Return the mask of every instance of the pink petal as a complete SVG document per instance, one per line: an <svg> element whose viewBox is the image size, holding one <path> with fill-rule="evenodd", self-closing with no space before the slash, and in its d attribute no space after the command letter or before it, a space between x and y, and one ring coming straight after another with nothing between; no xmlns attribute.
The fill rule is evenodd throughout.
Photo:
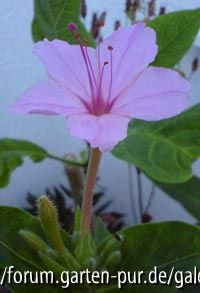
<svg viewBox="0 0 200 293"><path fill-rule="evenodd" d="M93 149L97 147L103 152L112 150L117 143L122 140L127 136L127 131L129 119L111 114L107 114L100 116L96 116L88 114L84 114L80 115L74 115L69 117L67 121L67 126L70 132L70 134L81 139L86 141L90 144Z"/></svg>
<svg viewBox="0 0 200 293"><path fill-rule="evenodd" d="M48 73L52 78L56 80L60 83L65 85L71 91L84 98L85 100L90 101L91 97L89 84L88 77L85 64L82 57L81 53L80 46L75 45L71 45L64 41L58 40L51 41L45 40L40 42L36 44L34 51L41 59L45 65ZM90 57L92 63L96 63L95 50L91 48L88 48L88 53Z"/></svg>
<svg viewBox="0 0 200 293"><path fill-rule="evenodd" d="M135 79L138 74L142 71L154 60L157 53L156 36L155 31L149 27L145 27L145 23L140 23L124 28L120 28L111 35L111 36L104 40L100 47L102 55L101 60L103 62L106 60L110 61L110 53L107 48L110 44L113 48L112 55L113 53L113 85L112 96L117 94L127 86L131 82ZM104 92L108 88L108 84L110 81L110 73L109 66L107 66L105 71L104 86Z"/></svg>
<svg viewBox="0 0 200 293"><path fill-rule="evenodd" d="M156 121L176 115L183 111L188 105L188 101L187 97L190 86L189 82L183 78L175 71L168 69L163 68L149 67L140 76L128 89L117 98L112 108L111 112L119 115L123 115L128 117L132 117L140 119Z"/></svg>
<svg viewBox="0 0 200 293"><path fill-rule="evenodd" d="M74 114L83 113L87 113L88 111L86 107L82 101L77 97L73 95L69 92L65 88L58 84L54 81L48 78L49 79L45 79L29 89L22 96L9 110L16 113L23 113L21 114L30 113L52 115L56 115L56 114L65 116Z"/></svg>

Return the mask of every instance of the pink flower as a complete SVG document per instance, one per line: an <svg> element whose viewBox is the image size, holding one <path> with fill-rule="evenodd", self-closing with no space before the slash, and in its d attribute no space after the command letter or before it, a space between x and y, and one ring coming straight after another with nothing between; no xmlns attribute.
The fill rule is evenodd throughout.
<svg viewBox="0 0 200 293"><path fill-rule="evenodd" d="M71 134L88 142L93 149L97 147L102 151L112 150L115 145L127 136L127 130L130 119L135 118L152 121L167 118L178 114L187 107L187 93L189 89L189 83L173 70L149 66L157 54L156 35L154 30L148 27L142 22L126 28L120 28L98 45L97 49L86 47L75 31L76 27L71 24L69 28L76 37L78 44L72 45L60 40L49 41L45 40L36 44L34 51L42 60L47 70L47 77L31 88L12 106L11 110L17 113L28 114L61 115L67 117L67 126Z"/></svg>

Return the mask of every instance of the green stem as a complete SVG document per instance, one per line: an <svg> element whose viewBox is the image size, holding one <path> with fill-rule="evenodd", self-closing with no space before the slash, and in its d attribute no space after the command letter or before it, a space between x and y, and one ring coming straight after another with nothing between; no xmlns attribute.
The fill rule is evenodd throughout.
<svg viewBox="0 0 200 293"><path fill-rule="evenodd" d="M58 157L54 155L48 153L47 156L48 158L56 160L61 162L67 164L80 167L86 167L87 163L88 162L81 162L70 160L65 159L61 157Z"/></svg>
<svg viewBox="0 0 200 293"><path fill-rule="evenodd" d="M88 168L87 172L85 190L84 190L82 206L82 214L81 229L81 233L82 237L86 236L90 229L90 224L92 211L93 199L93 192L96 181L96 179L99 163L100 163L101 153L98 148L94 148L96 149L91 149L91 151Z"/></svg>
<svg viewBox="0 0 200 293"><path fill-rule="evenodd" d="M140 168L136 167L137 180L138 188L138 193L139 209L141 224L143 220L143 211L144 213L143 206L143 194L142 183L141 172Z"/></svg>

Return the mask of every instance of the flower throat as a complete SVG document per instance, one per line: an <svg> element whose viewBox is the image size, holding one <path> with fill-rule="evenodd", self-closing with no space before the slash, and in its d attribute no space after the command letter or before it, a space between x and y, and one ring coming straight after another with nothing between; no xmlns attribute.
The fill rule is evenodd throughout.
<svg viewBox="0 0 200 293"><path fill-rule="evenodd" d="M67 28L70 32L80 47L82 58L83 56L84 63L86 67L90 89L92 100L92 108L89 109L91 113L98 116L104 114L108 113L110 109L110 103L112 91L113 75L113 48L110 44L107 48L110 53L110 61L106 60L101 64L101 38L100 33L101 29L104 25L104 22L100 22L98 25L97 51L98 57L98 72L96 75L91 61L89 56L87 47L88 45L88 39L81 39L80 33L77 30L76 24L72 23L68 24ZM105 67L110 65L110 77L107 96L106 95L105 100L102 96L102 87L105 70Z"/></svg>

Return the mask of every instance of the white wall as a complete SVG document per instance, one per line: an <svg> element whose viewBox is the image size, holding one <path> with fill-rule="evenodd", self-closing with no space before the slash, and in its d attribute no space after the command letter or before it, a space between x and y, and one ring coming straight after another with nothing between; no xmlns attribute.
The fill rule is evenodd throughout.
<svg viewBox="0 0 200 293"><path fill-rule="evenodd" d="M8 0L6 1L1 1L0 34L1 38L0 57L0 137L9 137L30 140L46 148L51 152L58 155L71 152L77 152L84 148L84 144L67 133L64 119L57 117L29 116L14 115L7 112L8 106L14 102L27 88L42 78L45 74L44 69L37 57L32 54L32 49L33 45L30 28L33 15L33 10L32 1L22 0L18 1ZM43 163L37 164L33 164L30 160L26 159L23 167L17 169L12 175L10 185L6 188L0 190L0 205L7 205L20 206L26 204L25 195L27 191L38 193L43 191L47 186L50 187L59 183L65 183L66 179L63 173L63 169L60 163L48 160ZM115 199L114 206L116 209L130 215L126 218L130 222L131 218L130 211L130 202L128 192L127 167L124 163L116 159L109 154L104 154L100 170L101 183L108 188L108 197ZM180 220L193 221L192 217L188 216L177 203L175 203L161 192L157 192L156 199L152 206L152 210L155 220L178 219ZM125 23L125 19L122 12L124 1L120 0L94 1L86 1L90 4L89 14L95 10L101 11L107 8L111 12L107 24L107 29L106 33L112 30L114 20L121 17ZM198 72L193 79L193 90L191 94L191 104L199 101L200 86L199 81L200 73ZM197 48L193 48L184 62L185 67L189 64L193 57L200 53ZM145 189L147 196L150 188L149 183L145 181ZM90 24L90 16L86 22ZM200 4L200 0L195 0L195 2ZM117 2L117 6L112 4Z"/></svg>

